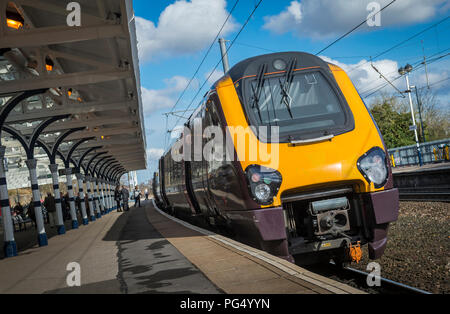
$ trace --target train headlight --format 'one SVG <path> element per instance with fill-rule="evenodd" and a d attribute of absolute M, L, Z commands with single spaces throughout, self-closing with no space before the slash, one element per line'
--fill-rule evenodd
<path fill-rule="evenodd" d="M 376 189 L 382 187 L 386 184 L 388 177 L 388 170 L 385 151 L 378 147 L 374 147 L 362 156 L 360 158 L 357 163 L 358 169 L 369 183 L 373 182 Z"/>
<path fill-rule="evenodd" d="M 282 177 L 280 173 L 276 170 L 265 167 L 258 165 L 250 165 L 246 170 L 247 181 L 251 195 L 255 201 L 262 205 L 269 205 L 273 203 L 273 198 L 278 192 L 282 181 Z"/>
<path fill-rule="evenodd" d="M 254 192 L 257 199 L 262 202 L 266 202 L 270 199 L 271 195 L 271 190 L 270 186 L 264 183 L 258 184 L 255 188 Z"/>

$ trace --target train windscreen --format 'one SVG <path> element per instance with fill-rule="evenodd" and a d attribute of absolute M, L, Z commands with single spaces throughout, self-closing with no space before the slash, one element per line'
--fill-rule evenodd
<path fill-rule="evenodd" d="M 324 134 L 332 134 L 340 132 L 349 126 L 348 111 L 347 105 L 342 102 L 328 81 L 320 71 L 297 73 L 291 76 L 274 76 L 248 81 L 246 91 L 246 110 L 252 124 L 256 126 L 279 126 L 280 139 L 286 137 L 293 139 L 301 135 L 320 136 Z"/>

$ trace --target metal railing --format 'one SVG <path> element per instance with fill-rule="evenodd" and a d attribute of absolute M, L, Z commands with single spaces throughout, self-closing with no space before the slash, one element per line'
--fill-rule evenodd
<path fill-rule="evenodd" d="M 446 139 L 423 143 L 420 144 L 420 149 L 421 151 L 423 164 L 428 164 L 441 162 L 450 161 L 449 155 L 450 145 L 450 138 Z M 407 146 L 390 149 L 388 151 L 391 161 L 391 165 L 394 167 L 398 167 L 415 165 L 419 165 L 419 157 L 418 157 L 416 145 Z"/>

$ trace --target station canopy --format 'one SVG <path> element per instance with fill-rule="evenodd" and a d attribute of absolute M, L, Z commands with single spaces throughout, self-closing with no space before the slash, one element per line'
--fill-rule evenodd
<path fill-rule="evenodd" d="M 4 106 L 11 97 L 19 92 L 43 89 L 42 93 L 22 101 L 7 117 L 6 126 L 13 129 L 26 138 L 30 137 L 38 124 L 51 117 L 68 115 L 46 127 L 39 137 L 40 142 L 51 147 L 58 137 L 70 129 L 85 128 L 69 135 L 61 145 L 59 150 L 63 155 L 79 140 L 88 139 L 79 146 L 73 156 L 74 161 L 86 151 L 95 147 L 86 159 L 99 153 L 112 157 L 128 172 L 146 168 L 145 130 L 140 89 L 139 67 L 135 23 L 131 0 L 78 0 L 81 16 L 81 26 L 68 26 L 68 15 L 74 11 L 67 8 L 69 1 L 53 0 L 18 0 L 12 1 L 0 0 L 0 107 Z M 8 171 L 21 171 L 26 156 L 18 140 L 6 132 L 2 132 L 2 145 L 7 146 Z M 45 160 L 46 156 L 41 148 L 36 148 L 37 160 Z M 8 183 L 15 179 L 13 173 L 8 173 Z M 21 186 L 23 182 L 10 186 Z"/>

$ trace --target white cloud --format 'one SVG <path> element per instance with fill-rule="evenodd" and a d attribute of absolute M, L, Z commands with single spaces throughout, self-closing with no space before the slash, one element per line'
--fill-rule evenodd
<path fill-rule="evenodd" d="M 363 97 L 366 97 L 376 90 L 389 93 L 397 93 L 395 89 L 390 85 L 372 68 L 370 61 L 365 60 L 361 60 L 357 63 L 353 64 L 348 64 L 337 61 L 325 56 L 319 56 L 325 61 L 336 65 L 342 68 L 349 76 L 355 86 Z M 440 94 L 448 90 L 450 85 L 450 81 L 442 81 L 448 78 L 450 74 L 445 63 L 444 65 L 431 64 L 428 68 L 428 80 L 434 91 Z M 395 60 L 385 59 L 372 62 L 374 66 L 401 91 L 406 90 L 406 83 L 404 78 L 393 80 L 399 77 L 398 71 L 399 65 Z M 427 86 L 426 75 L 423 67 L 410 73 L 410 85 L 416 85 L 420 88 Z M 432 84 L 441 81 L 443 82 L 434 85 Z"/>
<path fill-rule="evenodd" d="M 319 56 L 325 61 L 336 65 L 342 68 L 348 75 L 359 92 L 363 93 L 382 84 L 387 82 L 372 68 L 371 63 L 364 59 L 355 64 L 346 64 L 329 58 L 325 56 Z M 391 80 L 398 76 L 398 62 L 391 60 L 386 59 L 382 60 L 374 61 L 373 64 L 385 77 Z"/>
<path fill-rule="evenodd" d="M 415 77 L 415 83 L 419 86 L 427 86 L 427 77 L 428 75 L 428 83 L 429 85 L 433 85 L 435 89 L 440 89 L 446 86 L 448 86 L 448 81 L 443 81 L 445 80 L 449 77 L 450 73 L 446 71 L 442 71 L 440 72 L 430 72 L 426 75 L 425 73 L 421 73 L 421 74 Z"/>
<path fill-rule="evenodd" d="M 267 17 L 264 18 L 266 23 L 263 27 L 272 31 L 278 34 L 286 33 L 286 30 L 291 29 L 296 26 L 300 25 L 302 20 L 301 4 L 297 1 L 292 1 L 289 7 L 278 15 Z"/>
<path fill-rule="evenodd" d="M 226 0 L 179 0 L 165 8 L 159 18 L 157 25 L 153 22 L 140 17 L 136 17 L 136 21 L 139 53 L 141 60 L 150 60 L 156 57 L 164 57 L 178 55 L 189 54 L 200 51 L 210 44 L 225 21 L 229 13 L 226 9 Z M 224 36 L 236 29 L 237 25 L 231 16 L 221 33 Z"/>
<path fill-rule="evenodd" d="M 147 114 L 160 109 L 169 108 L 173 106 L 176 102 L 176 98 L 186 87 L 189 81 L 186 77 L 180 76 L 175 76 L 171 78 L 163 80 L 167 86 L 163 89 L 156 90 L 154 89 L 148 89 L 144 87 L 141 88 L 142 94 L 142 99 L 144 111 Z M 194 79 L 189 88 L 194 88 L 199 83 Z"/>
<path fill-rule="evenodd" d="M 164 154 L 164 150 L 163 149 L 155 148 L 150 148 L 148 149 L 147 150 L 147 155 L 149 160 L 157 160 Z"/>
<path fill-rule="evenodd" d="M 213 84 L 223 76 L 224 74 L 223 70 L 219 70 L 215 69 L 217 70 L 207 72 L 205 75 L 205 79 L 208 79 L 208 82 L 211 84 Z M 211 77 L 210 75 L 211 73 Z"/>
<path fill-rule="evenodd" d="M 374 0 L 360 0 L 356 1 L 340 0 L 303 0 L 301 1 L 292 1 L 288 7 L 277 15 L 270 16 L 266 16 L 263 28 L 267 29 L 278 34 L 292 32 L 300 37 L 319 38 L 340 35 L 349 30 L 357 24 L 368 17 L 372 10 L 367 10 L 367 5 Z M 396 25 L 419 23 L 427 20 L 435 16 L 438 12 L 448 11 L 449 7 L 446 4 L 446 0 L 402 0 L 394 3 L 381 12 L 381 27 Z M 380 9 L 389 3 L 392 0 L 379 0 L 375 2 L 380 3 Z M 359 29 L 372 30 L 378 27 L 370 27 L 365 24 Z"/>

